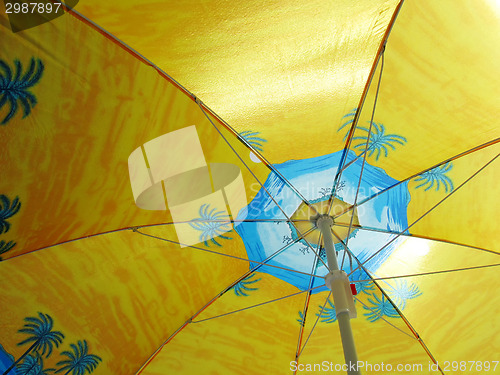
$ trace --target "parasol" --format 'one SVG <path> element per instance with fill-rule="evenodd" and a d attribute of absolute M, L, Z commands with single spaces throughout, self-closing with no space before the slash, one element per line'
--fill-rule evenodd
<path fill-rule="evenodd" d="M 43 373 L 84 374 L 303 373 L 346 372 L 339 323 L 340 309 L 325 284 L 333 254 L 356 290 L 348 313 L 362 373 L 471 373 L 499 371 L 498 227 L 496 219 L 499 142 L 498 116 L 498 5 L 493 1 L 434 2 L 394 1 L 282 2 L 278 3 L 209 1 L 171 3 L 86 0 L 66 14 L 32 28 L 13 33 L 6 13 L 2 14 L 0 61 L 0 129 L 2 141 L 0 171 L 1 326 L 0 369 L 14 374 Z M 318 232 L 318 215 L 332 215 L 331 231 Z M 324 236 L 332 233 L 330 250 Z"/>

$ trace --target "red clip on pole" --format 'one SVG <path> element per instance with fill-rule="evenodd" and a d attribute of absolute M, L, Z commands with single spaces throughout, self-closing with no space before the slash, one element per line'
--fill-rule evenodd
<path fill-rule="evenodd" d="M 351 291 L 353 296 L 357 295 L 357 290 L 355 284 L 351 283 L 350 285 Z"/>

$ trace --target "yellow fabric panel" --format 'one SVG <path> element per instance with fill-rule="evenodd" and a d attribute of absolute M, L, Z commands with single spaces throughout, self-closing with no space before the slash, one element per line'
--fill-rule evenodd
<path fill-rule="evenodd" d="M 153 68 L 147 66 L 85 24 L 71 16 L 63 16 L 50 23 L 15 34 L 3 28 L 1 58 L 11 64 L 14 56 L 26 65 L 32 56 L 42 59 L 45 66 L 44 74 L 39 84 L 32 89 L 39 101 L 30 116 L 23 120 L 18 114 L 2 130 L 2 138 L 9 147 L 7 157 L 10 162 L 1 164 L 1 175 L 10 177 L 2 180 L 2 193 L 20 197 L 22 209 L 12 220 L 12 227 L 8 234 L 18 242 L 17 249 L 27 251 L 73 238 L 130 226 L 134 223 L 165 222 L 165 214 L 134 209 L 126 163 L 129 153 L 141 144 L 165 131 L 167 123 L 182 126 L 203 121 L 203 115 L 192 108 L 195 104 L 171 84 L 161 78 Z M 79 48 L 67 48 L 74 44 Z"/>
<path fill-rule="evenodd" d="M 226 258 L 193 249 L 182 249 L 176 245 L 141 235 L 128 230 L 70 242 L 2 262 L 0 272 L 3 285 L 0 295 L 5 312 L 2 319 L 2 344 L 6 351 L 18 358 L 29 346 L 16 344 L 28 336 L 17 332 L 24 324 L 24 317 L 37 316 L 37 312 L 48 314 L 54 319 L 54 329 L 62 332 L 66 337 L 59 349 L 54 347 L 55 354 L 69 349 L 69 344 L 84 339 L 89 343 L 89 352 L 100 356 L 103 360 L 94 373 L 103 374 L 134 374 L 149 357 L 171 334 L 204 305 L 248 270 L 248 262 Z M 150 235 L 175 237 L 172 226 L 148 229 Z M 55 367 L 55 362 L 63 358 L 53 354 L 44 361 L 46 368 Z M 243 248 L 239 240 L 235 239 L 231 242 L 237 248 Z"/>
<path fill-rule="evenodd" d="M 135 206 L 131 192 L 127 160 L 132 151 L 150 140 L 179 128 L 196 125 L 206 162 L 231 162 L 240 166 L 243 178 L 248 184 L 247 194 L 255 194 L 260 186 L 242 162 L 251 164 L 255 175 L 263 182 L 269 171 L 266 165 L 251 162 L 249 150 L 229 132 L 221 129 L 243 160 L 239 159 L 192 99 L 159 75 L 155 69 L 139 61 L 128 52 L 73 16 L 66 15 L 44 25 L 14 34 L 3 28 L 1 59 L 13 66 L 13 58 L 20 59 L 25 71 L 32 56 L 44 63 L 44 71 L 40 81 L 32 90 L 39 102 L 26 119 L 17 113 L 2 129 L 2 139 L 9 148 L 2 151 L 1 173 L 1 192 L 13 200 L 17 195 L 21 203 L 21 210 L 9 220 L 12 225 L 5 238 L 17 242 L 16 248 L 1 256 L 5 259 L 14 255 L 84 236 L 140 225 L 172 221 L 168 212 L 142 210 Z M 0 114 L 3 119 L 9 108 L 5 106 Z M 76 49 L 64 46 L 79 45 Z M 216 119 L 211 119 L 222 129 Z M 188 155 L 179 155 L 180 160 Z"/>
<path fill-rule="evenodd" d="M 500 52 L 497 47 L 500 24 L 498 20 L 498 6 L 489 1 L 465 1 L 459 5 L 452 0 L 438 1 L 406 1 L 402 7 L 388 40 L 384 56 L 384 68 L 373 122 L 381 123 L 385 126 L 387 134 L 397 134 L 405 137 L 408 141 L 404 147 L 394 143 L 396 150 L 389 149 L 389 156 L 375 160 L 375 154 L 368 158 L 369 162 L 381 167 L 390 175 L 399 180 L 407 178 L 428 168 L 500 137 L 497 118 L 500 112 L 499 68 L 497 62 L 500 57 Z M 358 125 L 367 127 L 371 119 L 380 65 L 369 91 Z"/>
<path fill-rule="evenodd" d="M 493 187 L 498 179 L 498 166 L 500 161 L 497 157 L 500 153 L 500 144 L 495 144 L 461 157 L 444 166 L 445 173 L 437 173 L 434 181 L 432 176 L 425 177 L 425 173 L 414 177 L 408 181 L 408 189 L 410 197 L 407 214 L 409 232 L 413 235 L 429 238 L 441 239 L 466 245 L 480 247 L 498 252 L 499 246 L 499 238 L 495 234 L 498 227 L 496 206 L 492 204 L 496 201 L 498 193 Z M 378 199 L 383 200 L 387 199 L 387 193 L 382 193 L 365 203 L 370 204 Z M 379 226 L 378 230 L 387 230 Z M 358 208 L 363 210 L 363 203 Z M 444 176 L 443 180 L 438 178 Z"/>
<path fill-rule="evenodd" d="M 388 290 L 398 282 L 414 283 L 419 289 L 422 295 L 408 303 L 404 310 L 404 314 L 422 338 L 431 352 L 442 365 L 446 361 L 495 361 L 500 349 L 500 341 L 497 334 L 498 326 L 496 319 L 499 313 L 500 297 L 496 291 L 499 286 L 498 267 L 482 268 L 391 280 L 379 281 L 382 288 Z M 378 271 L 375 276 L 380 277 L 404 275 L 459 269 L 464 268 L 485 266 L 499 263 L 499 255 L 468 247 L 421 239 L 410 238 L 398 248 L 385 264 Z M 479 371 L 468 368 L 463 374 L 475 374 Z"/>
<path fill-rule="evenodd" d="M 370 305 L 368 299 L 374 297 L 365 293 L 360 293 L 356 298 L 357 317 L 351 320 L 351 324 L 358 354 L 358 360 L 363 363 L 362 374 L 390 373 L 391 372 L 404 373 L 405 371 L 396 371 L 398 365 L 411 366 L 409 373 L 418 373 L 419 365 L 427 373 L 435 373 L 428 370 L 431 359 L 406 324 L 401 318 L 392 318 L 384 317 L 385 320 L 379 319 L 373 322 L 367 321 L 367 315 L 376 315 L 372 310 L 364 309 Z M 313 333 L 306 344 L 298 361 L 302 366 L 303 371 L 298 371 L 299 374 L 313 373 L 317 374 L 322 373 L 320 369 L 327 362 L 326 367 L 341 365 L 345 363 L 338 326 L 338 322 L 328 323 L 326 318 L 333 318 L 328 313 L 332 308 L 330 304 L 326 304 L 323 316 L 318 320 L 318 315 L 324 304 L 329 292 L 324 292 L 312 296 L 306 321 L 304 342 L 313 328 Z M 382 299 L 382 293 L 373 285 L 373 294 Z M 388 371 L 387 367 L 382 368 L 381 366 L 393 366 L 392 371 Z M 308 371 L 308 367 L 314 369 L 316 364 L 316 371 Z M 341 371 L 337 368 L 337 373 L 346 373 Z M 333 303 L 332 296 L 329 300 Z"/>
<path fill-rule="evenodd" d="M 218 316 L 298 292 L 298 290 L 287 283 L 266 274 L 256 273 L 250 280 L 258 281 L 247 286 L 256 290 L 246 291 L 247 296 L 238 296 L 231 289 L 215 301 L 192 322 L 184 328 L 168 343 L 161 350 L 148 365 L 143 368 L 140 374 L 165 374 L 175 372 L 185 374 L 197 373 L 218 374 L 246 374 L 281 373 L 288 371 L 290 361 L 294 359 L 300 325 L 297 321 L 299 310 L 303 308 L 305 297 L 304 293 L 285 299 L 224 316 Z M 213 317 L 217 318 L 202 321 Z"/>
<path fill-rule="evenodd" d="M 500 106 L 499 75 L 498 60 L 500 56 L 497 48 L 500 31 L 497 6 L 491 2 L 465 2 L 459 6 L 453 1 L 429 2 L 405 1 L 386 46 L 382 79 L 373 120 L 379 126 L 384 126 L 385 136 L 395 136 L 392 141 L 379 140 L 388 152 L 387 158 L 383 148 L 367 154 L 367 163 L 383 168 L 390 176 L 400 180 L 408 179 L 452 158 L 459 157 L 450 162 L 450 170 L 446 173 L 456 189 L 473 174 L 500 153 L 497 142 L 500 136 L 497 120 Z M 451 241 L 498 251 L 499 246 L 496 202 L 498 191 L 494 187 L 498 178 L 498 160 L 496 160 L 419 222 L 409 229 L 412 234 Z M 409 183 L 411 199 L 408 209 L 409 226 L 448 195 L 442 180 L 438 191 L 437 181 L 426 191 L 430 184 L 417 188 L 422 182 L 412 178 Z M 380 63 L 358 122 L 351 148 L 359 154 L 364 150 L 364 142 L 367 132 L 359 127 L 369 128 L 380 69 Z M 373 135 L 378 137 L 380 133 L 372 126 Z M 473 153 L 465 154 L 473 148 Z"/>
<path fill-rule="evenodd" d="M 27 316 L 36 316 L 38 311 L 50 314 L 66 338 L 61 350 L 77 340 L 87 339 L 91 352 L 103 357 L 96 374 L 127 374 L 136 372 L 165 341 L 194 314 L 248 271 L 248 262 L 177 245 L 178 232 L 170 225 L 141 228 L 141 232 L 172 241 L 156 239 L 126 230 L 85 238 L 92 235 L 137 226 L 172 222 L 170 212 L 141 210 L 134 204 L 126 163 L 131 151 L 164 134 L 195 124 L 206 163 L 232 163 L 241 170 L 247 203 L 254 197 L 270 170 L 211 115 L 216 130 L 195 102 L 158 72 L 79 19 L 68 15 L 38 27 L 15 34 L 2 27 L 0 58 L 13 67 L 15 57 L 26 67 L 33 56 L 44 62 L 44 76 L 32 90 L 38 101 L 26 119 L 19 112 L 1 131 L 0 193 L 19 198 L 23 205 L 0 240 L 16 240 L 16 248 L 2 255 L 3 259 L 66 241 L 77 240 L 10 259 L 0 264 L 2 306 L 7 306 L 1 322 L 3 347 L 18 358 L 26 347 L 17 345 L 25 336 L 18 332 Z M 264 138 L 262 155 L 274 163 L 326 154 L 342 149 L 347 128 L 339 130 L 351 110 L 358 105 L 376 53 L 398 2 L 381 0 L 263 4 L 252 2 L 203 1 L 198 4 L 85 0 L 75 9 L 123 40 L 191 90 L 237 131 L 252 130 Z M 443 161 L 498 138 L 498 21 L 488 2 L 418 1 L 406 1 L 387 45 L 384 73 L 374 121 L 385 125 L 387 133 L 406 138 L 403 145 L 388 146 L 388 157 L 371 154 L 367 160 L 401 181 Z M 187 324 L 142 370 L 141 374 L 188 373 L 289 373 L 290 363 L 295 357 L 305 296 L 301 295 L 212 320 Z M 407 279 L 417 285 L 422 295 L 408 302 L 404 313 L 438 361 L 493 361 L 500 348 L 498 337 L 498 269 L 489 268 Z M 412 233 L 498 251 L 496 200 L 498 160 L 411 229 Z M 368 322 L 358 301 L 358 318 L 352 321 L 361 361 L 428 365 L 429 357 L 419 342 L 383 321 Z M 498 255 L 434 241 L 424 262 L 398 250 L 375 276 L 381 277 L 497 263 Z M 230 289 L 196 318 L 203 319 L 296 292 L 294 286 L 259 272 L 258 290 L 242 298 Z M 343 362 L 337 325 L 320 322 L 298 363 Z M 496 143 L 455 160 L 449 175 L 456 188 L 499 152 Z M 420 188 L 414 178 L 409 184 L 411 198 L 408 214 L 409 224 L 446 196 L 446 191 Z M 220 247 L 197 238 L 197 247 L 245 258 L 244 244 L 234 230 Z M 327 293 L 311 296 L 303 339 L 307 336 Z M 357 124 L 367 127 L 374 99 L 375 80 Z M 411 337 L 412 333 L 401 319 L 388 319 Z M 387 292 L 395 280 L 379 283 Z M 59 358 L 46 359 L 47 367 L 54 367 Z M 7 107 L 0 110 L 0 120 L 7 114 Z M 366 134 L 358 128 L 354 137 Z"/>
<path fill-rule="evenodd" d="M 260 1 L 247 1 L 243 4 L 227 1 L 177 2 L 147 2 L 121 1 L 117 3 L 88 0 L 79 4 L 75 9 L 138 51 L 199 97 L 220 116 L 238 131 L 250 129 L 261 132 L 269 142 L 264 154 L 273 164 L 292 159 L 322 155 L 343 147 L 343 142 L 336 137 L 336 126 L 343 115 L 358 104 L 375 56 L 398 1 L 310 1 L 300 4 L 295 1 L 264 4 Z M 304 128 L 310 130 L 307 137 L 303 137 Z"/>
<path fill-rule="evenodd" d="M 500 239 L 497 234 L 498 230 L 498 213 L 495 203 L 498 199 L 498 192 L 494 187 L 498 180 L 498 173 L 500 166 L 500 143 L 463 157 L 453 162 L 453 167 L 448 174 L 453 180 L 455 191 L 447 193 L 442 188 L 437 191 L 431 188 L 428 192 L 421 188 L 414 188 L 418 182 L 412 180 L 410 187 L 412 198 L 408 211 L 408 219 L 410 224 L 420 218 L 423 214 L 442 201 L 436 208 L 412 227 L 410 233 L 426 237 L 437 238 L 471 246 L 475 246 L 499 252 L 500 248 Z M 479 172 L 473 178 L 467 181 L 476 172 Z M 442 202 L 449 194 L 451 196 Z M 496 157 L 494 161 L 486 165 Z"/>

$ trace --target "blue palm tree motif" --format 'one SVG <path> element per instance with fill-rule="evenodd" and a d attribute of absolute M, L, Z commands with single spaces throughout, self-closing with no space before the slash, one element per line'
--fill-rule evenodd
<path fill-rule="evenodd" d="M 14 75 L 8 63 L 0 59 L 0 109 L 9 102 L 10 106 L 10 110 L 0 124 L 5 125 L 15 114 L 19 110 L 19 102 L 23 109 L 23 119 L 31 113 L 31 109 L 37 104 L 37 98 L 28 90 L 33 86 L 41 79 L 44 68 L 43 62 L 39 59 L 31 58 L 30 65 L 26 72 L 22 75 L 22 64 L 18 59 L 14 60 L 15 70 Z"/>
<path fill-rule="evenodd" d="M 21 375 L 49 375 L 47 374 L 52 373 L 56 370 L 52 368 L 44 369 L 43 358 L 37 353 L 35 353 L 35 356 L 29 355 L 24 359 L 23 363 L 17 366 L 18 373 Z"/>
<path fill-rule="evenodd" d="M 52 352 L 54 344 L 57 348 L 62 343 L 64 336 L 60 331 L 53 331 L 53 319 L 48 314 L 44 314 L 39 312 L 38 317 L 27 317 L 24 319 L 27 323 L 24 324 L 23 328 L 18 330 L 18 332 L 30 335 L 28 338 L 18 343 L 18 345 L 23 345 L 29 343 L 33 344 L 4 372 L 6 374 L 27 356 L 32 351 L 39 352 L 41 349 L 41 355 L 49 357 Z"/>
<path fill-rule="evenodd" d="M 357 293 L 359 294 L 363 293 L 370 294 L 372 291 L 373 293 L 374 287 L 373 282 L 367 281 L 362 281 L 364 282 L 359 282 L 355 283 Z"/>
<path fill-rule="evenodd" d="M 66 371 L 64 375 L 70 374 L 70 372 L 74 375 L 83 375 L 87 372 L 90 374 L 95 370 L 99 363 L 102 359 L 98 355 L 88 353 L 88 345 L 86 340 L 78 340 L 77 345 L 73 344 L 70 344 L 72 351 L 64 351 L 60 354 L 68 357 L 68 360 L 59 361 L 56 366 L 63 366 L 57 370 L 56 369 L 56 373 Z"/>
<path fill-rule="evenodd" d="M 31 336 L 17 344 L 22 345 L 29 343 L 33 343 L 30 348 L 29 351 L 33 350 L 37 352 L 41 350 L 40 354 L 49 357 L 52 352 L 54 344 L 57 348 L 62 343 L 64 336 L 60 331 L 53 331 L 53 319 L 47 314 L 45 314 L 38 312 L 39 318 L 33 317 L 26 317 L 24 320 L 28 323 L 24 323 L 24 327 L 17 332 L 29 334 Z"/>
<path fill-rule="evenodd" d="M 303 311 L 298 311 L 299 318 L 295 320 L 300 324 L 303 328 L 305 325 L 305 319 Z"/>
<path fill-rule="evenodd" d="M 261 133 L 260 132 L 248 131 L 241 131 L 243 132 L 239 133 L 241 137 L 245 139 L 254 149 L 260 152 L 264 151 L 263 150 L 263 143 L 268 141 L 265 139 L 257 136 Z"/>
<path fill-rule="evenodd" d="M 367 155 L 372 156 L 376 151 L 376 155 L 375 159 L 378 160 L 383 150 L 386 158 L 388 155 L 389 147 L 395 150 L 396 148 L 394 144 L 404 145 L 407 141 L 405 137 L 394 134 L 385 134 L 385 129 L 384 124 L 373 122 L 371 133 L 369 128 L 361 127 L 357 127 L 368 134 L 369 132 Z M 352 141 L 359 141 L 353 148 L 363 152 L 366 146 L 367 136 L 354 136 Z M 347 137 L 347 133 L 344 139 L 344 141 Z"/>
<path fill-rule="evenodd" d="M 319 191 L 319 193 L 323 199 L 324 198 L 330 196 L 332 192 L 332 188 L 321 188 Z"/>
<path fill-rule="evenodd" d="M 200 238 L 200 242 L 203 242 L 205 246 L 209 246 L 209 239 L 214 244 L 218 246 L 223 246 L 215 240 L 215 236 L 224 239 L 232 239 L 232 237 L 222 235 L 221 233 L 232 232 L 231 225 L 227 215 L 223 211 L 219 211 L 215 208 L 211 209 L 209 204 L 203 204 L 199 210 L 200 217 L 191 221 L 189 224 L 195 229 L 201 231 Z"/>
<path fill-rule="evenodd" d="M 21 202 L 20 204 L 18 196 L 11 203 L 9 198 L 1 193 L 0 198 L 0 234 L 7 232 L 10 228 L 10 223 L 6 220 L 14 215 L 19 211 L 21 207 Z"/>
<path fill-rule="evenodd" d="M 409 283 L 405 280 L 401 281 L 396 281 L 395 286 L 389 285 L 388 290 L 388 295 L 400 310 L 402 310 L 406 307 L 406 303 L 408 299 L 413 299 L 422 295 L 417 285 L 413 283 Z"/>
<path fill-rule="evenodd" d="M 345 127 L 352 124 L 354 120 L 354 118 L 358 109 L 359 108 L 354 108 L 347 114 L 343 116 L 343 119 L 347 119 L 345 121 L 340 127 L 337 131 L 338 132 L 344 128 Z M 344 141 L 346 138 L 345 136 Z"/>
<path fill-rule="evenodd" d="M 400 316 L 391 303 L 383 294 L 380 299 L 379 296 L 374 293 L 372 295 L 373 298 L 368 298 L 368 302 L 372 305 L 370 306 L 363 306 L 363 309 L 367 310 L 367 313 L 364 314 L 370 322 L 375 322 L 385 316 L 391 318 L 400 318 Z"/>
<path fill-rule="evenodd" d="M 308 247 L 302 247 L 298 249 L 303 255 L 308 254 L 309 254 L 310 250 Z"/>
<path fill-rule="evenodd" d="M 439 191 L 441 184 L 444 186 L 446 193 L 453 191 L 454 187 L 453 183 L 450 177 L 446 175 L 452 168 L 453 166 L 451 162 L 447 162 L 447 163 L 427 171 L 415 178 L 415 182 L 423 181 L 415 188 L 425 187 L 425 191 L 427 191 L 436 185 L 435 191 Z"/>
<path fill-rule="evenodd" d="M 326 198 L 331 196 L 332 194 L 332 187 L 327 187 L 329 188 L 324 187 L 319 190 L 319 194 L 321 195 L 320 199 L 319 199 L 315 201 L 320 201 L 325 199 Z M 337 186 L 336 191 L 336 197 L 340 199 L 341 199 L 337 194 L 345 188 L 345 181 L 341 181 Z"/>
<path fill-rule="evenodd" d="M 352 276 L 352 280 L 355 284 L 358 295 L 359 294 L 363 293 L 370 294 L 373 292 L 375 287 L 373 281 L 365 281 L 357 282 L 355 281 L 362 280 L 368 280 L 370 279 L 367 274 L 363 271 L 361 272 L 357 272 Z"/>
<path fill-rule="evenodd" d="M 287 235 L 284 235 L 282 240 L 283 244 L 289 244 L 293 242 L 293 238 Z"/>
<path fill-rule="evenodd" d="M 16 243 L 12 241 L 6 242 L 2 240 L 0 242 L 0 254 L 1 255 L 11 250 L 16 244 Z M 2 260 L 2 258 L 0 255 L 0 261 Z"/>
<path fill-rule="evenodd" d="M 335 308 L 335 307 L 329 298 L 327 301 L 330 307 L 325 307 L 323 310 L 323 306 L 319 306 L 319 312 L 315 314 L 317 315 L 315 316 L 319 316 L 321 321 L 327 323 L 332 323 L 336 321 L 337 319 Z"/>
<path fill-rule="evenodd" d="M 254 291 L 260 289 L 258 288 L 248 286 L 254 284 L 262 279 L 258 278 L 260 279 L 252 279 L 255 275 L 256 274 L 251 274 L 251 275 L 242 280 L 233 286 L 234 293 L 238 296 L 249 296 L 248 292 Z"/>

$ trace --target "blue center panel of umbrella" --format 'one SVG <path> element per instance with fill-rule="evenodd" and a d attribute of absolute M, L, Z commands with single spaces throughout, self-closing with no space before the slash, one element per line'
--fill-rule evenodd
<path fill-rule="evenodd" d="M 295 270 L 309 274 L 312 272 L 320 277 L 329 273 L 323 262 L 319 261 L 316 254 L 320 255 L 326 264 L 326 258 L 322 249 L 317 249 L 317 244 L 308 243 L 314 247 L 314 252 L 306 241 L 302 239 L 292 223 L 286 223 L 286 216 L 291 217 L 303 203 L 301 197 L 288 186 L 276 173 L 272 172 L 255 197 L 238 215 L 238 220 L 246 220 L 234 228 L 244 242 L 249 259 L 262 262 L 281 249 L 286 248 L 266 262 L 268 264 Z M 401 183 L 387 174 L 383 169 L 365 163 L 357 200 L 358 204 L 391 186 L 392 188 L 357 207 L 359 224 L 363 228 L 374 228 L 381 231 L 353 229 L 349 236 L 348 247 L 360 262 L 366 262 L 373 254 L 378 253 L 363 266 L 374 274 L 400 243 L 402 239 L 398 238 L 387 245 L 400 232 L 408 228 L 407 209 L 410 199 L 407 182 Z M 274 165 L 275 169 L 310 203 L 326 201 L 331 197 L 334 179 L 341 161 L 343 150 L 332 154 L 301 160 L 293 160 Z M 335 194 L 335 198 L 349 204 L 354 204 L 363 161 L 350 151 L 346 156 L 346 163 L 354 162 L 342 172 Z M 303 290 L 310 288 L 310 276 L 273 267 L 261 266 L 251 262 L 250 268 L 273 275 Z M 334 246 L 339 255 L 339 263 L 348 274 L 359 265 L 355 260 L 342 262 L 343 252 L 342 244 L 338 243 Z M 351 280 L 367 279 L 366 273 L 358 269 L 350 276 Z M 324 286 L 324 280 L 316 276 L 311 287 Z M 314 293 L 326 290 L 326 287 L 315 289 Z"/>

